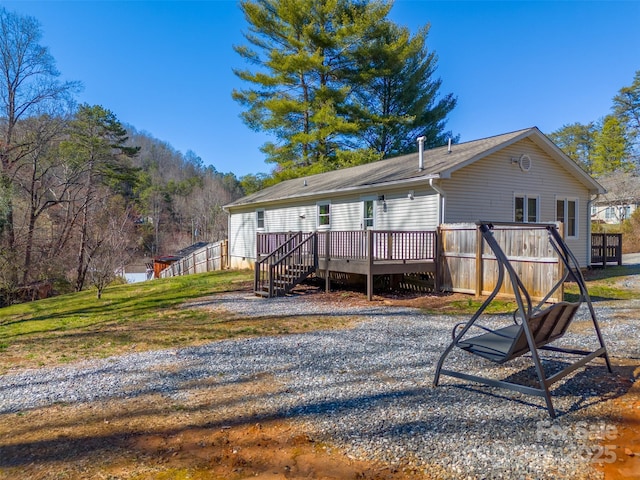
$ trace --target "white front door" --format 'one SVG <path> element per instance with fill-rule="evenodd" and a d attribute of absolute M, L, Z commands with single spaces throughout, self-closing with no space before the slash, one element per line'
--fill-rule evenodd
<path fill-rule="evenodd" d="M 370 198 L 363 198 L 362 201 L 363 206 L 362 211 L 362 220 L 361 225 L 363 230 L 371 229 L 375 229 L 375 196 Z"/>

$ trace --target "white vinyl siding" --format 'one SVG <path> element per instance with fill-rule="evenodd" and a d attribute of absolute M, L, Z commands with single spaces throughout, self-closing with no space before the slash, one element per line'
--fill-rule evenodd
<path fill-rule="evenodd" d="M 529 139 L 523 139 L 454 172 L 450 178 L 443 177 L 435 181 L 443 195 L 443 206 L 439 205 L 440 195 L 429 188 L 427 179 L 421 184 L 345 194 L 327 194 L 326 198 L 293 199 L 272 204 L 264 204 L 265 232 L 310 231 L 317 230 L 318 200 L 330 201 L 330 230 L 357 230 L 363 228 L 363 197 L 375 197 L 374 206 L 375 229 L 404 231 L 434 229 L 438 224 L 438 215 L 442 208 L 444 223 L 454 223 L 484 221 L 514 221 L 515 196 L 520 195 L 537 199 L 535 208 L 527 208 L 536 212 L 535 217 L 527 215 L 527 221 L 533 218 L 541 222 L 557 222 L 557 199 L 576 200 L 576 237 L 566 236 L 567 242 L 583 267 L 587 265 L 588 228 L 590 224 L 590 212 L 586 211 L 591 198 L 587 189 L 576 177 L 576 172 L 565 168 Z M 231 253 L 255 255 L 256 213 L 255 207 L 247 206 L 246 211 L 236 207 L 231 214 L 229 236 Z M 528 155 L 532 167 L 525 173 L 517 162 L 523 155 Z"/>
<path fill-rule="evenodd" d="M 256 256 L 256 215 L 255 210 L 243 213 L 236 213 L 229 216 L 229 233 L 228 231 L 230 266 L 232 268 L 251 268 Z"/>
<path fill-rule="evenodd" d="M 299 203 L 254 209 L 248 206 L 246 211 L 236 210 L 230 214 L 229 225 L 230 256 L 233 268 L 250 267 L 255 259 L 258 216 L 257 210 L 263 211 L 264 228 L 261 232 L 281 232 L 296 231 L 311 232 L 317 230 L 318 201 L 308 201 Z M 437 225 L 437 215 L 438 195 L 426 188 L 417 190 L 414 186 L 412 198 L 406 189 L 384 192 L 385 200 L 377 200 L 383 193 L 372 195 L 374 203 L 375 228 L 381 230 L 418 230 L 435 229 Z M 330 201 L 330 230 L 358 230 L 363 228 L 362 195 L 336 197 Z"/>
<path fill-rule="evenodd" d="M 425 188 L 413 190 L 413 200 L 409 196 L 409 189 L 393 192 L 385 195 L 386 211 L 383 205 L 378 205 L 378 213 L 376 217 L 376 230 L 394 230 L 403 231 L 426 230 L 435 229 L 438 225 L 437 217 L 438 213 L 438 194 Z"/>
<path fill-rule="evenodd" d="M 556 199 L 561 193 L 563 198 L 577 199 L 577 236 L 566 241 L 582 265 L 586 267 L 587 257 L 587 230 L 589 214 L 584 207 L 590 200 L 589 193 L 581 183 L 575 178 L 575 174 L 563 168 L 530 140 L 524 139 L 454 173 L 450 179 L 442 179 L 439 184 L 446 194 L 444 223 L 452 223 L 484 221 L 514 221 L 514 199 L 516 195 L 531 194 L 539 198 L 538 209 L 538 222 L 556 222 Z M 524 153 L 531 158 L 531 169 L 525 173 L 515 161 Z"/>

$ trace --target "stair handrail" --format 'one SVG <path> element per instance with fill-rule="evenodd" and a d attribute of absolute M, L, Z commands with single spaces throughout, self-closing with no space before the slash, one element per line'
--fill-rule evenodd
<path fill-rule="evenodd" d="M 309 234 L 302 240 L 303 232 L 298 232 L 268 255 L 255 263 L 254 291 L 258 292 L 268 280 L 267 292 L 270 298 L 274 295 L 274 287 L 275 271 L 279 266 L 309 243 L 314 241 L 313 252 L 314 260 L 312 265 L 307 265 L 317 268 L 318 263 L 317 240 L 317 233 L 314 232 Z M 291 245 L 295 241 L 300 242 L 292 247 Z M 268 279 L 264 277 L 268 274 Z"/>
<path fill-rule="evenodd" d="M 280 252 L 291 243 L 296 240 L 299 241 L 303 234 L 303 232 L 299 231 L 301 232 L 297 232 L 291 237 L 266 256 L 256 262 L 257 263 L 265 263 Z M 286 256 L 289 252 L 285 251 L 284 256 Z"/>
<path fill-rule="evenodd" d="M 311 239 L 317 239 L 317 232 L 312 232 L 308 236 L 279 259 L 275 262 L 271 264 L 272 267 L 278 265 L 291 256 L 303 246 L 311 241 Z M 314 247 L 314 258 L 315 256 L 314 266 L 317 266 L 318 263 L 317 258 L 318 257 L 317 252 L 317 248 Z"/>

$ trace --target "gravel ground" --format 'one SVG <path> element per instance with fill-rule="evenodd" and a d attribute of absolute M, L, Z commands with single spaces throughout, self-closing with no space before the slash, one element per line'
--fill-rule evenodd
<path fill-rule="evenodd" d="M 283 417 L 300 420 L 316 439 L 337 445 L 355 458 L 380 459 L 393 464 L 408 465 L 441 478 L 537 478 L 595 478 L 590 461 L 611 428 L 601 415 L 603 400 L 624 392 L 614 390 L 602 362 L 596 362 L 555 386 L 552 399 L 560 418 L 550 421 L 542 399 L 468 383 L 442 376 L 439 388 L 432 387 L 435 364 L 450 339 L 451 326 L 460 318 L 428 315 L 411 308 L 375 306 L 340 307 L 334 303 L 322 303 L 322 295 L 269 299 L 225 293 L 202 304 L 202 308 L 231 310 L 241 315 L 355 315 L 363 320 L 353 329 L 217 342 L 198 347 L 140 353 L 60 367 L 24 371 L 0 376 L 0 415 L 60 403 L 84 403 L 160 392 L 175 401 L 188 400 L 190 386 L 199 381 L 227 385 L 268 374 L 282 386 L 276 393 L 253 400 L 252 410 L 270 418 Z M 596 306 L 611 356 L 639 360 L 638 337 L 631 319 L 611 320 L 612 307 L 603 301 Z M 445 365 L 466 371 L 503 378 L 524 371 L 531 373 L 531 360 L 522 357 L 505 366 L 495 366 L 462 352 L 453 352 Z M 594 347 L 592 333 L 583 310 L 563 342 L 582 347 Z"/>

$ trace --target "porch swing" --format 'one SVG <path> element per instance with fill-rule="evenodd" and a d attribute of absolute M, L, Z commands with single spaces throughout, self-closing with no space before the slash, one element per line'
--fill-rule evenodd
<path fill-rule="evenodd" d="M 551 385 L 598 357 L 604 358 L 608 371 L 613 372 L 604 342 L 579 264 L 559 233 L 556 224 L 526 224 L 526 228 L 547 229 L 549 243 L 558 256 L 562 273 L 557 282 L 535 307 L 528 291 L 493 234 L 494 227 L 524 227 L 523 223 L 477 222 L 480 232 L 492 251 L 497 262 L 498 272 L 497 282 L 493 291 L 469 320 L 455 325 L 452 331 L 452 341 L 439 358 L 435 372 L 434 386 L 438 385 L 441 374 L 491 386 L 505 388 L 526 394 L 544 397 L 549 415 L 555 419 L 555 413 L 549 389 Z M 443 368 L 445 359 L 455 347 L 502 365 L 517 357 L 530 353 L 538 379 L 538 388 L 508 381 L 488 378 Z M 564 335 L 583 302 L 587 305 L 599 345 L 593 352 L 548 345 Z M 495 330 L 476 323 L 479 318 L 501 289 L 507 270 L 517 305 L 512 324 Z M 579 358 L 552 375 L 547 376 L 538 350 L 546 350 L 574 356 Z M 577 302 L 560 301 L 549 306 L 548 302 L 568 278 L 580 288 Z M 484 332 L 474 336 L 467 335 L 473 326 Z"/>

